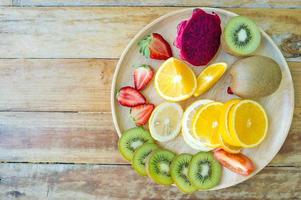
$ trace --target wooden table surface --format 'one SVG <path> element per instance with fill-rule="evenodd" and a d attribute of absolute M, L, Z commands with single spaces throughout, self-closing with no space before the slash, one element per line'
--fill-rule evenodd
<path fill-rule="evenodd" d="M 242 0 L 223 0 L 183 1 L 171 0 L 167 1 L 159 0 L 152 1 L 132 0 L 125 1 L 114 0 L 0 0 L 0 154 L 0 200 L 16 199 L 21 200 L 51 199 L 60 200 L 135 199 L 301 199 L 301 0 Z M 272 162 L 256 176 L 241 184 L 224 190 L 195 193 L 191 195 L 184 195 L 174 187 L 164 187 L 153 183 L 148 179 L 137 175 L 118 153 L 117 144 L 118 138 L 113 126 L 110 108 L 110 89 L 112 78 L 117 61 L 122 51 L 130 40 L 140 29 L 153 20 L 169 12 L 191 6 L 209 6 L 223 8 L 252 18 L 266 31 L 279 46 L 287 59 L 294 80 L 295 96 L 295 108 L 293 122 L 286 142 Z"/>

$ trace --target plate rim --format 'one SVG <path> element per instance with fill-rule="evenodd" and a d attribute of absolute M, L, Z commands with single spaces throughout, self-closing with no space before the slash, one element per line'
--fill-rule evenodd
<path fill-rule="evenodd" d="M 123 51 L 117 63 L 115 71 L 113 77 L 111 89 L 111 109 L 114 127 L 116 131 L 119 138 L 121 136 L 121 132 L 118 123 L 115 107 L 115 90 L 117 79 L 117 77 L 121 67 L 121 65 L 125 57 L 129 50 L 139 37 L 140 37 L 149 29 L 156 24 L 164 20 L 169 17 L 182 13 L 184 13 L 188 11 L 192 11 L 197 8 L 203 9 L 208 12 L 215 11 L 234 17 L 239 15 L 235 13 L 224 9 L 219 8 L 207 7 L 192 7 L 190 8 L 181 9 L 169 12 L 157 18 L 145 26 L 132 38 Z M 208 190 L 199 190 L 196 192 L 206 191 L 210 191 L 224 189 L 237 185 L 253 177 L 258 173 L 264 169 L 274 158 L 279 152 L 287 138 L 292 123 L 295 106 L 295 96 L 294 85 L 290 70 L 286 60 L 282 53 L 278 47 L 268 34 L 260 27 L 259 28 L 262 35 L 270 42 L 274 49 L 280 55 L 280 59 L 286 70 L 289 76 L 287 77 L 292 84 L 289 91 L 292 96 L 289 100 L 290 105 L 289 110 L 290 108 L 290 113 L 288 121 L 289 121 L 283 131 L 285 135 L 280 143 L 279 148 L 269 160 L 266 160 L 267 164 L 260 168 L 256 170 L 256 172 L 248 176 L 243 178 L 237 182 L 236 182 L 225 187 L 218 187 L 218 186 Z"/>

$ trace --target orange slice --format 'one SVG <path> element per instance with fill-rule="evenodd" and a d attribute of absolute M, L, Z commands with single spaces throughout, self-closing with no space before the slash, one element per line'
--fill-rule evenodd
<path fill-rule="evenodd" d="M 240 146 L 248 148 L 254 147 L 260 144 L 266 136 L 268 128 L 268 119 L 265 111 L 261 105 L 254 101 L 250 100 L 242 100 L 231 108 L 229 114 L 229 122 L 228 120 L 229 130 L 231 135 L 232 141 L 235 146 Z"/>
<path fill-rule="evenodd" d="M 222 109 L 223 104 L 219 102 L 213 102 L 205 105 L 200 108 L 197 112 L 194 118 L 192 123 L 193 125 L 193 132 L 194 136 L 198 138 L 203 140 L 204 138 L 207 142 L 207 146 L 212 147 L 210 148 L 215 148 L 220 146 L 219 137 L 218 131 L 220 114 Z"/>
<path fill-rule="evenodd" d="M 197 87 L 194 93 L 195 98 L 196 97 L 208 91 L 222 76 L 225 72 L 227 68 L 227 65 L 228 64 L 220 62 L 222 63 L 216 63 L 209 66 L 204 69 L 197 78 Z"/>

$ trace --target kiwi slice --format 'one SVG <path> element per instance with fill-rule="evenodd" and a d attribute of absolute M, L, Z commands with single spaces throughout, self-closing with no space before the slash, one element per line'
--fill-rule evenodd
<path fill-rule="evenodd" d="M 136 172 L 142 176 L 146 176 L 147 174 L 145 167 L 147 157 L 151 154 L 151 152 L 158 148 L 158 147 L 156 144 L 152 143 L 146 143 L 144 144 L 136 150 L 133 156 L 132 162 L 132 166 Z"/>
<path fill-rule="evenodd" d="M 152 152 L 149 156 L 148 161 L 147 159 L 146 169 L 149 176 L 149 177 L 153 179 L 156 183 L 164 185 L 170 185 L 173 183 L 173 179 L 171 178 L 170 169 L 170 165 L 172 161 L 176 154 L 168 150 L 164 150 L 158 149 Z"/>
<path fill-rule="evenodd" d="M 171 170 L 170 169 L 171 176 L 174 182 L 181 191 L 185 193 L 191 193 L 197 190 L 197 189 L 191 182 L 188 177 L 188 167 L 190 162 L 192 158 L 192 155 L 188 154 L 180 154 L 174 158 L 170 166 Z"/>
<path fill-rule="evenodd" d="M 133 156 L 136 149 L 141 146 L 145 143 L 153 143 L 154 141 L 149 132 L 142 127 L 136 127 L 127 130 L 124 132 L 119 140 L 118 144 L 118 148 L 120 152 L 125 159 L 129 161 L 131 161 Z"/>
<path fill-rule="evenodd" d="M 247 56 L 253 54 L 259 46 L 261 41 L 261 36 L 259 28 L 257 26 L 253 21 L 246 17 L 242 16 L 236 16 L 238 17 L 233 17 L 226 25 L 223 33 L 222 40 L 222 44 L 223 46 L 225 51 L 231 54 L 238 56 Z"/>
<path fill-rule="evenodd" d="M 199 152 L 193 156 L 191 161 L 189 165 L 188 174 L 188 176 L 192 184 L 196 186 L 199 189 L 209 189 L 215 186 L 220 182 L 222 173 L 222 168 L 220 164 L 214 157 L 212 153 L 213 152 Z"/>

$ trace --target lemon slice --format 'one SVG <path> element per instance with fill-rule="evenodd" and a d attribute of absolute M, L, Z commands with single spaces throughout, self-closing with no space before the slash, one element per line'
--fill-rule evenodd
<path fill-rule="evenodd" d="M 200 139 L 204 139 L 208 142 L 207 145 L 208 146 L 212 148 L 216 148 L 220 146 L 218 130 L 219 128 L 219 121 L 220 115 L 223 105 L 223 103 L 217 102 L 213 102 L 205 105 L 200 108 L 197 112 L 193 120 L 193 132 L 194 136 Z"/>
<path fill-rule="evenodd" d="M 192 126 L 193 118 L 199 108 L 206 104 L 213 102 L 212 100 L 204 99 L 202 100 L 200 100 L 196 101 L 186 108 L 186 109 L 183 115 L 182 124 L 182 133 L 184 141 L 192 148 L 197 150 L 204 151 L 209 151 L 213 149 L 209 147 L 207 147 L 204 143 L 208 142 L 205 140 L 199 139 L 195 137 L 192 130 Z"/>
<path fill-rule="evenodd" d="M 175 103 L 165 102 L 156 107 L 153 112 L 150 118 L 149 123 L 149 127 L 151 135 L 154 139 L 161 142 L 165 142 L 171 140 L 176 137 L 179 133 L 181 128 L 181 122 L 183 113 L 183 109 L 182 108 L 179 104 Z"/>
<path fill-rule="evenodd" d="M 224 104 L 221 113 L 220 118 L 219 122 L 220 121 L 219 131 L 223 139 L 224 143 L 226 143 L 232 146 L 238 145 L 234 142 L 234 140 L 231 135 L 229 131 L 228 120 L 230 109 L 235 105 L 241 101 L 242 100 L 237 99 L 233 99 L 231 100 L 230 100 Z"/>
<path fill-rule="evenodd" d="M 250 100 L 243 100 L 235 105 L 230 109 L 229 116 L 229 129 L 232 139 L 236 146 L 240 146 L 248 148 L 254 147 L 258 145 L 262 142 L 266 135 L 268 128 L 268 119 L 264 109 L 261 105 L 254 101 Z"/>
<path fill-rule="evenodd" d="M 159 95 L 163 98 L 170 101 L 181 101 L 186 99 L 192 96 L 197 86 L 197 82 L 195 74 L 192 70 L 187 64 L 182 61 L 175 58 L 170 58 L 164 62 L 160 67 L 155 76 L 155 87 Z"/>
<path fill-rule="evenodd" d="M 207 67 L 201 72 L 197 78 L 197 88 L 194 93 L 195 98 L 196 97 L 208 91 L 222 76 L 225 72 L 227 68 L 227 64 L 222 62 L 220 63 L 216 63 L 211 65 Z"/>

